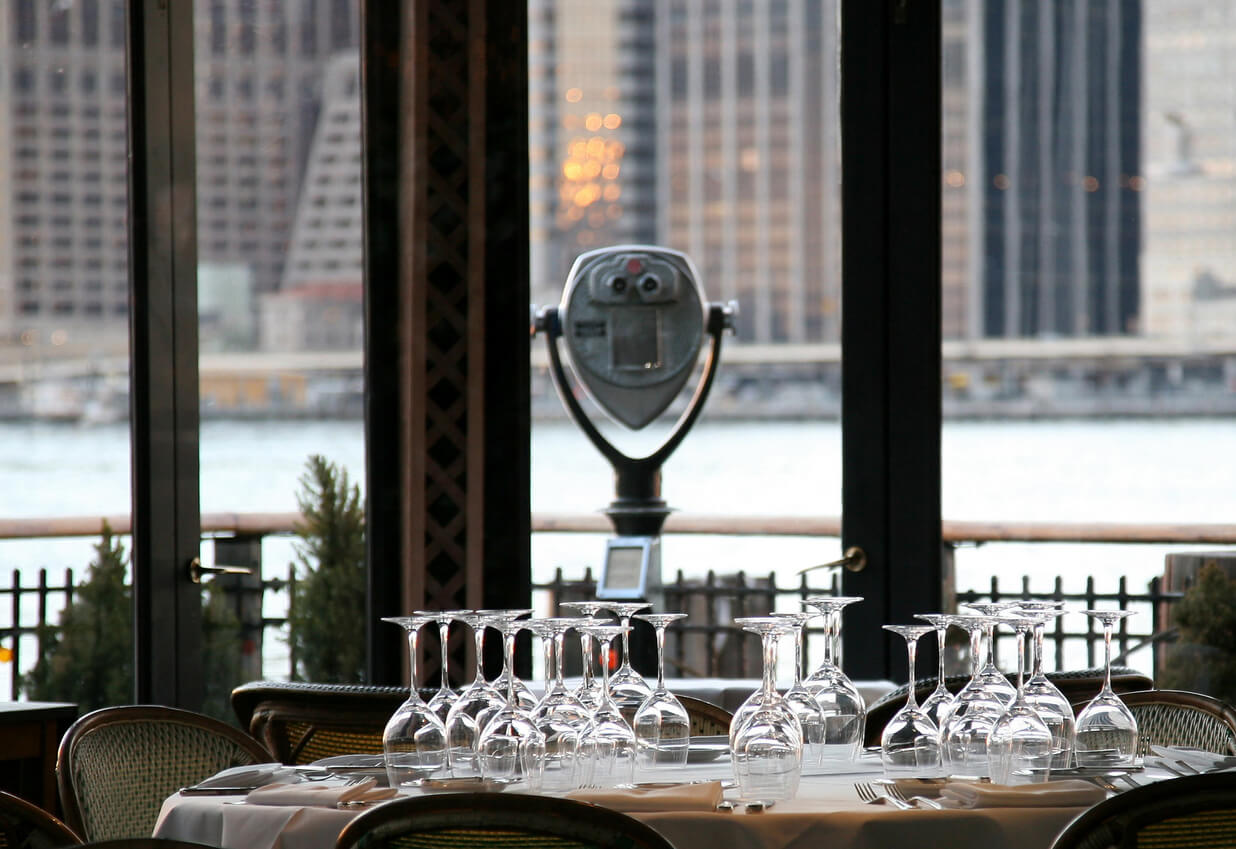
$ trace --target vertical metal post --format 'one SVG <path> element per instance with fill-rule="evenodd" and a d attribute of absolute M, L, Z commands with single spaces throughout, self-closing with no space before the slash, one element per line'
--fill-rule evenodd
<path fill-rule="evenodd" d="M 136 701 L 197 709 L 203 694 L 200 642 L 201 589 L 188 578 L 188 562 L 200 552 L 200 525 L 198 483 L 198 324 L 197 317 L 193 4 L 158 0 L 130 0 L 128 7 L 130 202 L 131 355 L 132 537 Z"/>

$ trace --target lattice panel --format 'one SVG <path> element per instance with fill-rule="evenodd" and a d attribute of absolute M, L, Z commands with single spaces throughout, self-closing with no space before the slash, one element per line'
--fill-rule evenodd
<path fill-rule="evenodd" d="M 425 609 L 454 609 L 466 606 L 466 534 L 469 521 L 467 479 L 469 324 L 469 204 L 484 202 L 483 192 L 473 192 L 469 179 L 470 162 L 485 152 L 469 148 L 472 103 L 484 103 L 483 93 L 469 90 L 469 3 L 428 2 L 426 44 L 431 55 L 426 90 L 425 150 L 416 154 L 424 171 L 427 230 L 426 258 L 424 396 L 420 400 L 425 425 L 424 537 Z M 437 633 L 427 628 L 422 681 L 436 681 L 441 669 Z M 462 670 L 467 640 L 461 629 L 455 629 L 451 666 Z"/>

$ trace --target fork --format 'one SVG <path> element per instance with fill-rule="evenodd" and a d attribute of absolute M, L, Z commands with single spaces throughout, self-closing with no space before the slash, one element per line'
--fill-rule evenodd
<path fill-rule="evenodd" d="M 854 783 L 856 793 L 863 802 L 868 804 L 885 803 L 902 810 L 912 810 L 914 806 L 900 798 L 889 795 L 878 793 L 869 783 L 861 782 Z"/>
<path fill-rule="evenodd" d="M 899 800 L 906 803 L 909 808 L 921 808 L 942 809 L 942 807 L 936 800 L 928 798 L 924 796 L 916 796 L 911 798 L 907 798 L 899 786 L 895 784 L 883 784 L 882 787 L 884 791 L 891 800 Z"/>

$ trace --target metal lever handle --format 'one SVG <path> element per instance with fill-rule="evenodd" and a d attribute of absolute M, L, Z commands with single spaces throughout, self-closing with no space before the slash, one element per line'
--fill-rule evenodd
<path fill-rule="evenodd" d="M 864 551 L 858 546 L 852 546 L 846 549 L 843 557 L 837 560 L 804 568 L 798 571 L 800 575 L 810 571 L 831 568 L 844 567 L 850 571 L 855 572 L 863 571 L 867 564 L 867 557 Z"/>
<path fill-rule="evenodd" d="M 189 579 L 196 584 L 200 584 L 204 574 L 253 574 L 253 569 L 245 567 L 229 566 L 203 565 L 199 557 L 194 557 L 188 562 Z"/>

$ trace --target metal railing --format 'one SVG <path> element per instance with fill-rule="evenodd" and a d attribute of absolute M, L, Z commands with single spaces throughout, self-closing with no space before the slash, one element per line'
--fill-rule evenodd
<path fill-rule="evenodd" d="M 686 579 L 681 572 L 663 588 L 667 608 L 689 612 L 690 618 L 680 626 L 682 639 L 671 642 L 667 660 L 681 676 L 750 677 L 758 673 L 759 653 L 754 640 L 729 624 L 735 616 L 798 608 L 797 601 L 813 594 L 829 594 L 835 587 L 810 585 L 805 574 L 792 586 L 778 586 L 775 574 L 755 577 L 742 572 L 721 577 L 711 571 L 702 579 Z M 1236 525 L 944 522 L 945 543 L 1030 542 L 1236 544 Z M 1143 592 L 1131 591 L 1123 576 L 1114 591 L 1101 590 L 1091 577 L 1082 592 L 1065 592 L 1058 576 L 1050 592 L 1031 592 L 1028 577 L 1019 588 L 1006 589 L 994 577 L 988 588 L 956 591 L 956 602 L 1021 598 L 1053 598 L 1092 607 L 1101 602 L 1115 602 L 1118 607 L 1150 613 L 1133 619 L 1150 623 L 1146 629 L 1123 620 L 1114 640 L 1122 657 L 1149 645 L 1157 663 L 1168 607 L 1181 594 L 1164 591 L 1158 578 Z M 49 583 L 48 570 L 40 569 L 36 584 L 25 585 L 20 572 L 13 570 L 9 586 L 0 588 L 0 596 L 8 596 L 9 623 L 0 625 L 0 647 L 9 646 L 11 691 L 16 696 L 19 674 L 28 667 L 21 639 L 54 633 L 59 612 L 73 603 L 74 569 L 67 568 L 59 584 Z M 666 534 L 837 538 L 841 532 L 839 518 L 720 516 L 672 514 L 666 524 Z M 219 513 L 202 515 L 203 539 L 234 542 L 291 535 L 300 517 L 294 513 Z M 66 517 L 51 519 L 0 520 L 0 540 L 98 537 L 103 520 L 98 517 Z M 533 514 L 535 533 L 610 533 L 608 519 L 595 514 Z M 1103 635 L 1090 622 L 1084 631 L 1067 631 L 1059 620 L 1048 633 L 1058 668 L 1063 668 L 1067 644 L 1084 643 L 1089 664 L 1095 666 Z M 559 568 L 550 582 L 533 585 L 554 611 L 561 600 L 591 596 L 596 588 L 590 569 L 579 579 L 568 579 Z M 289 569 L 287 578 L 269 577 L 242 592 L 259 592 L 264 600 L 284 592 L 289 603 L 295 574 Z M 263 636 L 285 626 L 286 618 L 265 616 L 251 625 Z M 130 529 L 128 516 L 112 516 L 106 520 L 115 536 L 125 536 Z M 260 674 L 281 678 L 295 669 L 295 656 L 287 657 L 287 669 L 262 669 Z M 804 666 L 824 632 L 810 629 Z M 31 616 L 26 599 L 35 599 Z"/>

